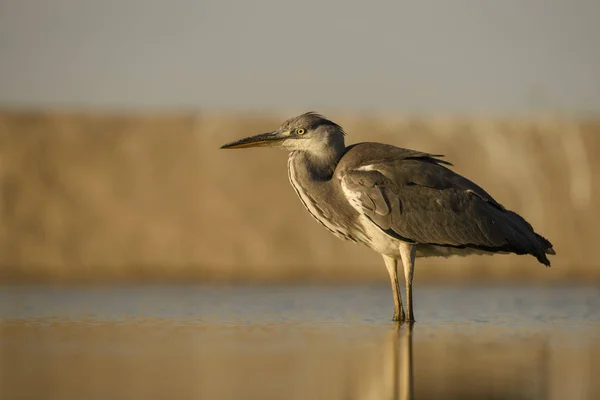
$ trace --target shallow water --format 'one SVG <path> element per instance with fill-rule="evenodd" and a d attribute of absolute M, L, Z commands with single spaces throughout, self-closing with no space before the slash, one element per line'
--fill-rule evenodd
<path fill-rule="evenodd" d="M 111 286 L 102 287 L 0 286 L 0 398 L 91 399 L 112 398 L 291 399 L 360 399 L 427 398 L 600 399 L 600 383 L 595 377 L 600 369 L 600 287 L 506 287 L 416 286 L 415 298 L 417 322 L 412 329 L 391 323 L 392 299 L 388 285 L 367 286 Z"/>

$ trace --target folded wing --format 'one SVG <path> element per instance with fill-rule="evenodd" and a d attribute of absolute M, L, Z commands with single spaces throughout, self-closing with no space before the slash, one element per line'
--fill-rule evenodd
<path fill-rule="evenodd" d="M 442 165 L 447 163 L 433 155 L 400 149 L 406 151 L 393 159 L 370 160 L 346 170 L 340 174 L 341 185 L 354 208 L 367 217 L 388 235 L 409 242 L 463 248 L 467 247 L 494 252 L 513 252 L 519 254 L 531 254 L 544 264 L 549 265 L 545 252 L 551 253 L 552 244 L 534 232 L 530 224 L 517 214 L 507 210 L 477 185 Z"/>

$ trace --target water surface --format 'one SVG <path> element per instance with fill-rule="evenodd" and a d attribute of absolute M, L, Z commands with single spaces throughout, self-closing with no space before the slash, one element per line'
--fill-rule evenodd
<path fill-rule="evenodd" d="M 600 368 L 600 287 L 416 287 L 415 299 L 417 322 L 412 329 L 391 323 L 392 299 L 388 285 L 360 286 L 137 286 L 74 287 L 54 286 L 0 286 L 0 393 L 2 398 L 96 399 L 107 398 L 296 399 L 488 398 L 533 399 L 600 399 L 600 385 L 594 377 Z"/>

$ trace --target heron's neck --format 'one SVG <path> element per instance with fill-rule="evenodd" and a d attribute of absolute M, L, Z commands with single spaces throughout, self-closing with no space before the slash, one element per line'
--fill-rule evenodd
<path fill-rule="evenodd" d="M 306 151 L 295 151 L 290 154 L 290 162 L 294 164 L 295 169 L 307 178 L 318 181 L 323 181 L 331 179 L 336 167 L 344 152 L 344 148 L 332 148 L 327 151 L 317 153 Z"/>

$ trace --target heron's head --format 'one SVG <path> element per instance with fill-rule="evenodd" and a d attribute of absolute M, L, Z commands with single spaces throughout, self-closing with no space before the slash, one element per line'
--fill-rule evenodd
<path fill-rule="evenodd" d="M 304 151 L 315 153 L 328 152 L 332 150 L 344 149 L 344 131 L 339 125 L 314 112 L 309 112 L 296 117 L 291 118 L 284 122 L 277 130 L 245 138 L 223 145 L 220 149 L 232 149 L 254 147 L 275 147 L 285 149 L 289 151 Z"/>

